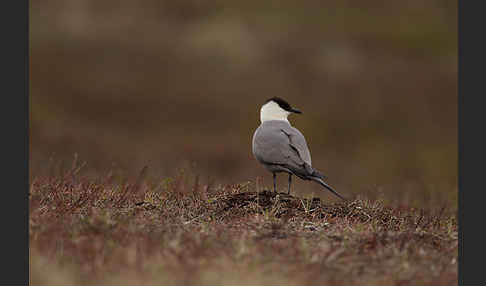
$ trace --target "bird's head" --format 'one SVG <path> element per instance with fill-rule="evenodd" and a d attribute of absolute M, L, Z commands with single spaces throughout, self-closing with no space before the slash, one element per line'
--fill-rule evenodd
<path fill-rule="evenodd" d="M 302 114 L 302 112 L 298 110 L 291 107 L 289 103 L 282 99 L 277 97 L 274 97 L 269 99 L 265 102 L 261 108 L 260 113 L 260 118 L 262 123 L 269 120 L 282 120 L 288 122 L 287 117 L 292 113 Z"/>

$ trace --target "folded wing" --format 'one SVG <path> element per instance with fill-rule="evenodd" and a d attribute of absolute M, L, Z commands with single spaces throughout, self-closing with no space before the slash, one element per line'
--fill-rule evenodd
<path fill-rule="evenodd" d="M 271 164 L 280 165 L 290 170 L 296 175 L 304 179 L 309 179 L 310 176 L 319 176 L 321 174 L 314 170 L 311 165 L 311 159 L 309 150 L 305 138 L 299 130 L 288 125 L 283 125 L 279 124 L 274 126 L 267 124 L 259 127 L 255 133 L 253 141 L 254 154 L 257 159 L 266 164 Z"/>

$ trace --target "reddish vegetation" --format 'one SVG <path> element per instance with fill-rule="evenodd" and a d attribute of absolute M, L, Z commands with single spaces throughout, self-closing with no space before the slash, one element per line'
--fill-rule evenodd
<path fill-rule="evenodd" d="M 29 166 L 31 176 L 29 229 L 31 285 L 39 285 L 300 285 L 457 285 L 457 116 L 457 1 L 278 1 L 278 8 L 267 1 L 97 1 L 34 0 L 30 2 Z M 274 95 L 284 98 L 305 113 L 289 119 L 304 134 L 311 150 L 313 166 L 330 177 L 328 183 L 351 200 L 340 203 L 317 184 L 295 179 L 291 196 L 263 191 L 262 186 L 272 184 L 270 174 L 252 157 L 251 138 L 259 123 L 260 104 Z M 81 172 L 75 160 L 72 171 L 65 172 L 73 155 L 89 162 L 87 169 Z M 151 173 L 125 181 L 125 177 L 134 176 L 147 164 Z M 287 177 L 279 176 L 278 187 L 287 186 Z M 315 199 L 303 196 L 314 192 L 320 197 Z"/>
<path fill-rule="evenodd" d="M 457 224 L 455 215 L 443 208 L 433 212 L 410 208 L 390 208 L 379 202 L 361 198 L 329 205 L 317 198 L 310 199 L 266 191 L 256 192 L 243 185 L 195 188 L 200 191 L 176 190 L 177 182 L 167 183 L 161 188 L 141 177 L 134 184 L 110 182 L 109 178 L 87 179 L 71 173 L 63 176 L 35 178 L 30 189 L 30 221 L 31 281 L 33 285 L 84 285 L 88 282 L 97 285 L 138 285 L 142 283 L 199 285 L 230 284 L 238 285 L 278 283 L 285 285 L 372 285 L 455 285 L 457 281 Z"/>

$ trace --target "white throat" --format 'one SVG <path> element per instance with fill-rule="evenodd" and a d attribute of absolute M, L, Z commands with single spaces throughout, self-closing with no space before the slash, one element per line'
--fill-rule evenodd
<path fill-rule="evenodd" d="M 265 104 L 261 107 L 260 114 L 260 119 L 263 124 L 264 121 L 275 120 L 279 120 L 289 122 L 287 118 L 290 113 L 290 112 L 287 111 L 281 108 L 277 103 L 273 101 L 269 101 L 269 102 Z"/>

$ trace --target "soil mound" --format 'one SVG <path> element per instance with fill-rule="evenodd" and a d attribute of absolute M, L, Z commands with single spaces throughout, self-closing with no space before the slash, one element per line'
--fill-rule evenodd
<path fill-rule="evenodd" d="M 219 206 L 218 208 L 220 212 L 242 213 L 240 212 L 255 213 L 272 212 L 276 217 L 289 216 L 309 215 L 321 217 L 340 217 L 349 216 L 354 217 L 364 221 L 371 217 L 367 214 L 364 206 L 360 206 L 359 201 L 347 202 L 340 202 L 329 204 L 324 204 L 319 197 L 307 198 L 296 197 L 285 193 L 279 193 L 267 190 L 260 192 L 246 192 L 231 194 L 220 198 L 214 202 Z"/>

